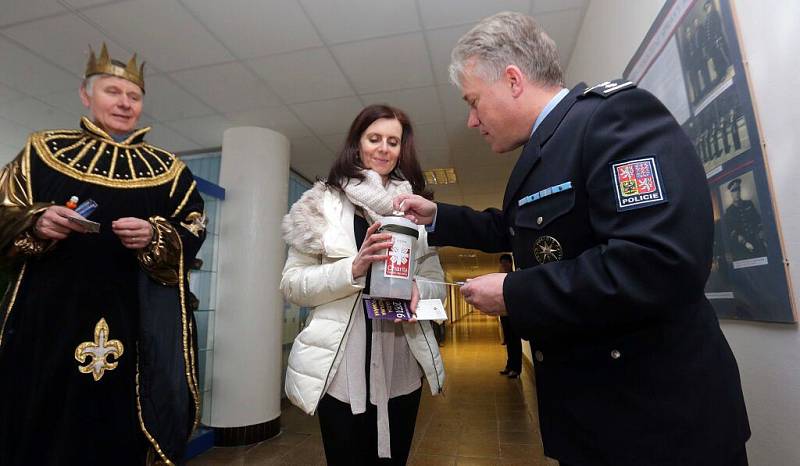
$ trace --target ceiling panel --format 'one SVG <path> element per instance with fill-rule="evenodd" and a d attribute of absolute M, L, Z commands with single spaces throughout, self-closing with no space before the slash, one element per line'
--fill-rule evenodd
<path fill-rule="evenodd" d="M 436 185 L 428 186 L 434 193 L 434 200 L 456 205 L 463 205 L 463 197 L 461 191 L 461 186 L 457 183 L 452 185 Z"/>
<path fill-rule="evenodd" d="M 75 116 L 65 111 L 52 107 L 32 98 L 23 99 L 5 103 L 0 108 L 0 117 L 10 120 L 30 129 L 64 129 L 76 127 L 77 122 Z"/>
<path fill-rule="evenodd" d="M 550 37 L 554 40 L 557 46 L 562 69 L 566 69 L 575 44 L 580 27 L 583 11 L 579 9 L 572 9 L 538 15 L 537 19 Z"/>
<path fill-rule="evenodd" d="M 355 97 L 347 97 L 345 98 L 297 104 L 291 106 L 303 122 L 307 125 L 319 136 L 341 133 L 347 132 L 352 121 L 356 117 L 363 107 L 360 100 Z"/>
<path fill-rule="evenodd" d="M 3 5 L 2 14 L 0 17 L 0 27 L 24 21 L 27 21 L 52 15 L 67 12 L 68 10 L 54 0 L 27 0 L 15 2 L 13 6 L 9 5 Z"/>
<path fill-rule="evenodd" d="M 97 6 L 107 4 L 118 3 L 124 1 L 130 1 L 128 0 L 57 0 L 66 4 L 75 9 L 86 8 L 86 7 Z"/>
<path fill-rule="evenodd" d="M 454 124 L 459 127 L 466 128 L 467 119 L 469 107 L 463 99 L 460 90 L 456 86 L 449 84 L 438 85 L 437 88 L 442 104 L 445 119 L 449 124 Z"/>
<path fill-rule="evenodd" d="M 280 133 L 291 139 L 309 137 L 313 135 L 309 130 L 287 106 L 280 107 L 275 107 L 263 108 L 245 111 L 226 113 L 225 117 L 230 121 L 233 126 L 253 126 L 271 129 Z"/>
<path fill-rule="evenodd" d="M 464 25 L 434 30 L 427 31 L 426 36 L 430 52 L 436 83 L 441 85 L 445 85 L 449 84 L 449 72 L 448 70 L 451 58 L 451 52 L 459 39 L 474 26 L 474 23 Z"/>
<path fill-rule="evenodd" d="M 327 135 L 319 136 L 325 146 L 334 154 L 338 153 L 343 147 L 347 136 L 346 132 L 342 133 L 339 133 Z"/>
<path fill-rule="evenodd" d="M 3 166 L 11 161 L 19 154 L 20 148 L 16 146 L 5 144 L 0 143 L 0 166 Z"/>
<path fill-rule="evenodd" d="M 426 28 L 435 28 L 479 21 L 483 18 L 502 11 L 518 11 L 527 14 L 530 8 L 530 0 L 446 0 L 424 1 L 419 2 L 422 13 L 423 22 Z"/>
<path fill-rule="evenodd" d="M 222 145 L 223 135 L 224 131 L 231 126 L 230 122 L 221 116 L 215 115 L 208 115 L 208 116 L 172 121 L 168 123 L 168 127 L 172 129 L 182 136 L 187 138 L 205 148 L 218 147 Z"/>
<path fill-rule="evenodd" d="M 79 96 L 79 92 L 76 85 L 76 89 L 72 89 L 51 94 L 45 95 L 39 99 L 45 103 L 65 111 L 77 117 L 84 115 L 88 115 L 89 111 L 82 103 Z M 76 117 L 75 125 L 79 124 Z"/>
<path fill-rule="evenodd" d="M 449 149 L 445 148 L 438 148 L 428 149 L 420 148 L 417 152 L 418 156 L 418 160 L 423 170 L 427 170 L 437 168 L 452 168 L 453 166 Z"/>
<path fill-rule="evenodd" d="M 233 58 L 220 43 L 175 0 L 140 0 L 113 4 L 85 10 L 81 13 L 101 26 L 104 31 L 118 41 L 130 47 L 155 66 L 163 71 L 170 71 L 229 61 Z"/>
<path fill-rule="evenodd" d="M 214 110 L 181 88 L 165 76 L 150 76 L 146 80 L 147 93 L 144 99 L 144 110 L 158 120 L 163 121 L 170 121 L 211 114 Z"/>
<path fill-rule="evenodd" d="M 542 13 L 570 9 L 586 9 L 589 0 L 532 0 L 533 6 L 531 13 L 535 16 Z"/>
<path fill-rule="evenodd" d="M 414 129 L 417 146 L 419 151 L 432 150 L 444 150 L 449 151 L 450 147 L 448 141 L 444 123 L 440 122 L 421 125 L 415 125 Z"/>
<path fill-rule="evenodd" d="M 372 93 L 400 89 L 428 86 L 433 85 L 433 78 L 422 33 L 412 34 L 345 44 L 332 47 L 332 51 L 358 93 Z"/>
<path fill-rule="evenodd" d="M 0 83 L 0 103 L 8 102 L 9 101 L 19 99 L 24 97 L 24 95 Z"/>
<path fill-rule="evenodd" d="M 228 0 L 224 1 L 214 0 L 180 0 L 201 21 L 239 58 L 249 58 L 319 46 L 323 44 L 302 9 L 295 0 Z"/>
<path fill-rule="evenodd" d="M 282 54 L 250 61 L 249 64 L 259 76 L 261 76 L 286 103 L 296 103 L 350 96 L 355 94 L 327 48 L 317 48 L 294 53 Z"/>
<path fill-rule="evenodd" d="M 89 56 L 89 45 L 99 55 L 102 42 L 106 43 L 111 57 L 126 63 L 131 58 L 131 53 L 124 49 L 92 26 L 75 15 L 64 15 L 27 23 L 5 29 L 3 33 L 48 60 L 61 66 L 77 75 L 83 75 Z M 53 36 L 49 34 L 43 34 L 42 31 L 58 31 L 58 40 L 53 40 Z M 141 56 L 138 63 L 141 64 Z"/>
<path fill-rule="evenodd" d="M 23 148 L 28 136 L 32 131 L 32 130 L 12 121 L 0 117 L 0 140 L 3 144 L 17 148 L 15 152 L 19 152 Z"/>
<path fill-rule="evenodd" d="M 231 112 L 256 108 L 281 105 L 280 100 L 262 81 L 243 65 L 237 61 L 225 64 L 215 65 L 172 73 L 171 76 L 181 84 L 181 86 L 220 112 Z"/>
<path fill-rule="evenodd" d="M 316 26 L 326 43 L 331 44 L 416 31 L 420 30 L 420 26 L 414 0 L 300 0 L 308 15 Z"/>
<path fill-rule="evenodd" d="M 151 130 L 146 137 L 146 141 L 152 144 L 171 152 L 179 152 L 200 149 L 201 146 L 185 138 L 173 130 L 158 122 L 148 123 L 143 122 L 143 126 L 152 126 Z"/>
<path fill-rule="evenodd" d="M 333 162 L 333 154 L 315 137 L 308 138 L 294 139 L 291 142 L 291 167 L 309 180 L 313 180 L 327 177 L 330 168 Z"/>
<path fill-rule="evenodd" d="M 55 92 L 78 87 L 80 82 L 76 71 L 75 75 L 64 72 L 59 68 L 48 63 L 31 53 L 21 48 L 4 38 L 0 37 L 0 64 L 0 82 L 16 90 L 32 95 L 38 95 Z"/>
<path fill-rule="evenodd" d="M 431 86 L 427 87 L 395 91 L 371 94 L 364 94 L 361 96 L 366 105 L 381 103 L 385 103 L 403 110 L 407 114 L 414 125 L 438 122 L 443 121 L 443 116 L 437 93 L 436 87 Z"/>

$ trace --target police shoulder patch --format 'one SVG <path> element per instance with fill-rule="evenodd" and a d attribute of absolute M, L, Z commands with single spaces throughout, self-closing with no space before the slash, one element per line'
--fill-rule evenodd
<path fill-rule="evenodd" d="M 577 98 L 586 98 L 592 96 L 598 96 L 606 98 L 622 90 L 634 88 L 637 86 L 631 81 L 619 79 L 617 80 L 603 82 L 588 88 Z"/>
<path fill-rule="evenodd" d="M 667 198 L 659 170 L 658 164 L 655 155 L 650 155 L 627 160 L 612 162 L 610 166 L 614 183 L 616 207 L 618 212 L 656 205 L 667 202 Z"/>

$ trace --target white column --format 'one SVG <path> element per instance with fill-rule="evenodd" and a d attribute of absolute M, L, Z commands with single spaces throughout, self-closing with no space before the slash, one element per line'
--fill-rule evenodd
<path fill-rule="evenodd" d="M 281 134 L 268 129 L 253 127 L 239 127 L 226 130 L 223 139 L 220 175 L 220 185 L 226 188 L 226 198 L 222 206 L 218 251 L 217 306 L 215 314 L 212 395 L 210 423 L 212 427 L 241 427 L 259 424 L 277 419 L 280 415 L 282 352 L 283 299 L 278 287 L 286 254 L 280 226 L 287 208 L 290 152 L 290 141 Z"/>

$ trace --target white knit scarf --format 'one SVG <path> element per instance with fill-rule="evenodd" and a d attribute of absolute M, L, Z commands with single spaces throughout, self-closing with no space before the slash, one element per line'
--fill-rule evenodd
<path fill-rule="evenodd" d="M 402 180 L 391 180 L 384 186 L 381 175 L 371 170 L 364 170 L 365 180 L 351 179 L 343 186 L 344 193 L 354 205 L 363 209 L 369 224 L 373 223 L 380 217 L 391 215 L 393 211 L 393 198 L 400 194 L 409 194 L 413 192 L 410 182 Z"/>

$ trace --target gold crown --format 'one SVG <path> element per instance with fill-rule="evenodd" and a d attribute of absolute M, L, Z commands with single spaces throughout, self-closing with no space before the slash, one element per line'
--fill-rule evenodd
<path fill-rule="evenodd" d="M 102 45 L 99 60 L 96 56 L 90 45 L 90 56 L 87 64 L 84 78 L 99 74 L 106 74 L 119 77 L 127 80 L 139 86 L 143 92 L 145 88 L 144 83 L 144 61 L 137 69 L 137 58 L 135 52 L 128 62 L 127 66 L 123 67 L 113 61 L 109 56 L 106 45 L 104 42 Z"/>

